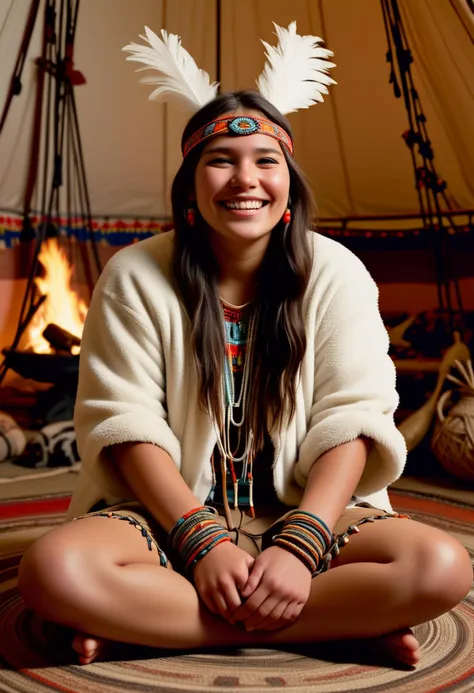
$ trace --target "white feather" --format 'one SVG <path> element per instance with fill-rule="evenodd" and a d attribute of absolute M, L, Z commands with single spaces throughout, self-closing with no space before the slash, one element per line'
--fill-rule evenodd
<path fill-rule="evenodd" d="M 211 84 L 208 73 L 198 68 L 192 56 L 182 47 L 180 37 L 161 29 L 162 40 L 153 31 L 145 27 L 146 36 L 140 36 L 149 46 L 134 43 L 129 44 L 121 49 L 132 54 L 125 59 L 145 64 L 136 71 L 151 69 L 158 73 L 140 79 L 140 82 L 158 86 L 150 95 L 148 99 L 166 102 L 173 101 L 189 113 L 194 113 L 217 96 L 217 83 Z"/>
<path fill-rule="evenodd" d="M 333 55 L 331 51 L 320 46 L 321 38 L 314 36 L 301 36 L 296 33 L 296 22 L 291 22 L 287 30 L 274 23 L 278 40 L 278 46 L 274 47 L 263 41 L 267 60 L 263 71 L 256 81 L 261 94 L 283 114 L 289 113 L 313 105 L 315 101 L 323 102 L 323 94 L 328 94 L 327 86 L 337 83 L 326 73 L 336 65 L 327 59 Z"/>

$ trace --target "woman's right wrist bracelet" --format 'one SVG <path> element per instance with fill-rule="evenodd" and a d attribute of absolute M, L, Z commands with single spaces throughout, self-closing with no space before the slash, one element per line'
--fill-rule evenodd
<path fill-rule="evenodd" d="M 229 532 L 216 521 L 213 513 L 204 506 L 200 506 L 187 513 L 177 521 L 170 531 L 169 540 L 172 547 L 179 553 L 187 569 L 191 569 L 212 549 L 219 544 L 230 540 Z"/>

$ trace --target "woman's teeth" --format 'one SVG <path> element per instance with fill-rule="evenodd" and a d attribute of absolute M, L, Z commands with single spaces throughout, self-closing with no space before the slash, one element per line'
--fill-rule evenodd
<path fill-rule="evenodd" d="M 258 209 L 262 207 L 264 203 L 261 201 L 255 200 L 250 201 L 234 202 L 224 202 L 225 207 L 232 209 L 243 209 L 241 210 L 250 209 Z"/>

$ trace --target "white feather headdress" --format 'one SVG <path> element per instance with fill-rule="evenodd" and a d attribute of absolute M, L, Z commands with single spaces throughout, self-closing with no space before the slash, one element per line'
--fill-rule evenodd
<path fill-rule="evenodd" d="M 279 44 L 275 48 L 262 40 L 266 50 L 267 63 L 257 81 L 259 92 L 283 114 L 313 105 L 315 101 L 323 102 L 323 94 L 328 94 L 327 86 L 337 83 L 326 73 L 336 65 L 327 59 L 333 55 L 331 51 L 320 46 L 321 38 L 313 36 L 301 36 L 296 33 L 296 22 L 291 22 L 287 30 L 274 23 Z M 198 67 L 192 57 L 182 46 L 180 37 L 161 30 L 162 39 L 146 26 L 146 36 L 139 35 L 149 46 L 131 43 L 121 49 L 131 54 L 125 59 L 144 64 L 138 71 L 153 69 L 155 74 L 142 78 L 140 82 L 157 86 L 148 99 L 166 102 L 174 101 L 191 115 L 218 95 L 218 83 L 211 83 L 208 73 Z"/>
<path fill-rule="evenodd" d="M 215 98 L 217 94 L 217 83 L 211 84 L 209 76 L 204 70 L 198 68 L 193 58 L 182 46 L 180 37 L 162 30 L 161 40 L 149 27 L 145 27 L 146 36 L 140 35 L 140 38 L 147 42 L 148 46 L 141 45 L 136 43 L 131 43 L 121 49 L 132 54 L 125 59 L 145 64 L 138 71 L 153 69 L 157 74 L 142 78 L 140 82 L 158 86 L 149 96 L 149 100 L 173 101 L 190 114 L 194 113 L 207 103 Z"/>
<path fill-rule="evenodd" d="M 267 61 L 263 71 L 257 80 L 257 85 L 261 94 L 281 112 L 285 114 L 313 105 L 315 101 L 323 102 L 323 94 L 328 94 L 327 86 L 337 83 L 326 73 L 336 65 L 327 59 L 333 56 L 333 52 L 318 45 L 323 40 L 319 37 L 313 36 L 301 36 L 296 33 L 296 22 L 291 22 L 287 30 L 274 23 L 279 44 L 276 48 L 261 40 L 266 49 Z"/>

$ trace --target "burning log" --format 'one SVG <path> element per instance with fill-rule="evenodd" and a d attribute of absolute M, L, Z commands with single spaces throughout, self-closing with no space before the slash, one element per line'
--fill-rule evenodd
<path fill-rule="evenodd" d="M 56 324 L 51 323 L 50 322 L 42 333 L 45 340 L 55 349 L 59 351 L 64 351 L 71 353 L 73 347 L 79 347 L 81 343 L 81 339 Z"/>
<path fill-rule="evenodd" d="M 80 349 L 80 339 L 87 310 L 86 304 L 71 287 L 73 268 L 57 238 L 50 238 L 43 245 L 38 259 L 44 269 L 43 276 L 35 277 L 35 286 L 44 301 L 34 315 L 25 332 L 21 347 L 24 351 L 47 354 L 56 351 L 62 351 L 63 353 L 77 355 Z M 52 341 L 44 337 L 46 330 L 51 336 Z M 56 331 L 62 329 L 62 334 Z M 49 332 L 52 325 L 53 330 Z"/>

